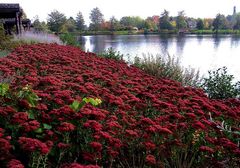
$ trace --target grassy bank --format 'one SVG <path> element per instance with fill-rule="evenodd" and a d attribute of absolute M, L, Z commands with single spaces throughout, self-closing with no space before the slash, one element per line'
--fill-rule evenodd
<path fill-rule="evenodd" d="M 192 34 L 217 34 L 215 33 L 220 34 L 240 34 L 240 30 L 218 30 L 217 32 L 212 30 L 193 30 L 189 32 Z"/>
<path fill-rule="evenodd" d="M 152 31 L 140 30 L 138 31 L 103 31 L 91 31 L 77 32 L 71 33 L 71 34 L 79 36 L 82 35 L 131 35 L 154 34 L 179 34 L 179 31 L 177 30 L 168 30 Z M 184 33 L 185 34 L 239 34 L 240 36 L 240 30 L 218 30 L 217 32 L 212 30 L 190 30 Z"/>

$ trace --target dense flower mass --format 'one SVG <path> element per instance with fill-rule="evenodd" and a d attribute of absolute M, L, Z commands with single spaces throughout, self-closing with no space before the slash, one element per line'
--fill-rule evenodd
<path fill-rule="evenodd" d="M 134 66 L 130 66 L 123 62 L 99 57 L 93 53 L 85 52 L 77 48 L 52 44 L 38 44 L 19 47 L 7 57 L 1 58 L 0 65 L 0 72 L 1 78 L 11 78 L 11 91 L 15 93 L 15 99 L 10 96 L 0 96 L 0 165 L 17 167 L 32 165 L 50 167 L 70 167 L 74 168 L 89 167 L 95 168 L 99 167 L 162 167 L 166 165 L 173 167 L 210 167 L 224 163 L 223 168 L 232 165 L 239 165 L 240 155 L 239 141 L 240 137 L 240 99 L 231 99 L 223 101 L 209 99 L 202 90 L 189 87 L 183 87 L 180 83 L 166 79 L 159 79 L 149 75 Z M 78 104 L 72 105 L 76 99 L 80 103 L 84 97 L 95 98 L 103 102 L 98 106 L 87 104 L 77 111 Z M 182 156 L 187 156 L 186 160 L 182 161 Z"/>
<path fill-rule="evenodd" d="M 24 166 L 19 160 L 13 159 L 7 164 L 7 168 L 24 168 Z"/>
<path fill-rule="evenodd" d="M 49 149 L 47 145 L 36 139 L 29 138 L 23 137 L 19 137 L 18 143 L 19 143 L 22 149 L 27 151 L 32 152 L 38 151 L 43 154 L 47 154 L 49 151 Z"/>

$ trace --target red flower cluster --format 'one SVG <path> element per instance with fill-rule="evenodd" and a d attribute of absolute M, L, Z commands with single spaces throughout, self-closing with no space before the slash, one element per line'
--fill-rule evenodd
<path fill-rule="evenodd" d="M 23 150 L 25 150 L 29 152 L 33 152 L 38 151 L 43 154 L 47 154 L 48 153 L 50 149 L 49 148 L 46 144 L 42 142 L 37 139 L 35 139 L 24 137 L 20 137 L 18 141 L 18 142 Z"/>
<path fill-rule="evenodd" d="M 72 164 L 60 167 L 63 168 L 101 168 L 99 166 L 95 165 L 83 165 L 76 163 L 72 163 Z"/>
<path fill-rule="evenodd" d="M 76 127 L 72 124 L 67 122 L 62 122 L 61 124 L 57 129 L 58 131 L 63 132 L 69 132 L 74 130 L 75 128 Z"/>
<path fill-rule="evenodd" d="M 33 131 L 39 128 L 40 127 L 40 123 L 38 121 L 34 120 L 28 122 L 26 122 L 21 125 L 24 129 L 24 131 L 28 132 Z"/>
<path fill-rule="evenodd" d="M 91 164 L 98 162 L 102 166 L 108 167 L 111 162 L 110 158 L 114 158 L 113 166 L 118 167 L 119 160 L 131 160 L 130 156 L 142 153 L 141 157 L 149 164 L 155 164 L 157 158 L 167 157 L 178 152 L 184 146 L 190 145 L 191 152 L 195 152 L 200 156 L 202 151 L 207 155 L 217 152 L 220 159 L 224 159 L 230 155 L 236 158 L 240 157 L 238 141 L 240 128 L 240 100 L 234 99 L 222 101 L 209 99 L 201 90 L 189 87 L 183 87 L 177 82 L 166 79 L 159 79 L 149 75 L 133 66 L 128 66 L 126 63 L 99 57 L 92 53 L 86 53 L 77 48 L 52 44 L 39 44 L 20 47 L 6 57 L 0 59 L 0 71 L 3 77 L 13 76 L 11 87 L 16 90 L 29 84 L 40 99 L 36 107 L 29 107 L 26 101 L 17 101 L 17 107 L 12 107 L 8 99 L 0 99 L 4 104 L 0 104 L 0 125 L 0 150 L 0 159 L 10 161 L 5 157 L 5 153 L 16 155 L 12 146 L 19 145 L 24 151 L 47 153 L 54 147 L 54 152 L 64 149 L 66 156 L 75 156 L 67 161 L 63 159 L 62 163 L 78 161 Z M 77 112 L 70 108 L 70 104 L 75 100 L 81 101 L 83 97 L 100 98 L 103 102 L 100 106 L 94 107 L 88 104 Z M 231 131 L 220 128 L 223 121 Z M 70 166 L 77 167 L 82 166 L 75 163 Z M 193 159 L 196 163 L 202 159 Z M 152 154 L 145 157 L 146 153 Z M 53 142 L 50 146 L 47 142 Z M 137 166 L 137 163 L 132 163 L 133 165 Z M 14 144 L 17 140 L 19 144 Z M 10 137 L 14 138 L 11 142 Z M 54 162 L 53 158 L 50 162 Z"/>
<path fill-rule="evenodd" d="M 214 153 L 214 149 L 211 148 L 207 146 L 201 146 L 199 149 L 200 151 L 205 152 Z"/>
<path fill-rule="evenodd" d="M 7 168 L 24 168 L 24 166 L 19 160 L 13 159 L 9 161 L 7 165 Z"/>
<path fill-rule="evenodd" d="M 155 165 L 156 164 L 156 160 L 154 156 L 149 154 L 149 155 L 146 156 L 146 162 L 151 165 Z"/>
<path fill-rule="evenodd" d="M 102 144 L 98 142 L 91 142 L 90 145 L 95 151 L 100 152 L 102 149 Z"/>

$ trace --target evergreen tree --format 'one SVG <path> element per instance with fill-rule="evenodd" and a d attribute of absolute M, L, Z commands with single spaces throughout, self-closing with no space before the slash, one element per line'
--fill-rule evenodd
<path fill-rule="evenodd" d="M 161 14 L 161 16 L 159 20 L 159 28 L 161 29 L 165 29 L 172 30 L 173 29 L 173 25 L 172 27 L 169 16 L 169 12 L 167 10 L 163 10 L 165 11 Z"/>
<path fill-rule="evenodd" d="M 77 30 L 81 31 L 85 30 L 85 26 L 86 28 L 85 23 L 83 16 L 81 12 L 78 12 L 76 19 L 76 26 Z"/>

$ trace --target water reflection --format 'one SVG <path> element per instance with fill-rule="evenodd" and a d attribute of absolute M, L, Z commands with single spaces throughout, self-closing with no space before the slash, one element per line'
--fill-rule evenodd
<path fill-rule="evenodd" d="M 98 53 L 103 51 L 112 46 L 115 50 L 119 51 L 125 55 L 129 54 L 132 58 L 137 55 L 141 57 L 143 53 L 147 54 L 149 53 L 154 55 L 156 54 L 176 56 L 181 58 L 183 66 L 190 66 L 195 68 L 199 68 L 201 72 L 205 73 L 209 70 L 213 68 L 218 68 L 223 66 L 227 66 L 230 72 L 236 76 L 239 76 L 240 81 L 240 71 L 239 67 L 240 57 L 240 36 L 228 35 L 222 35 L 218 36 L 214 35 L 187 35 L 181 36 L 171 35 L 169 36 L 163 35 L 99 35 L 97 36 L 85 36 L 79 37 L 79 42 L 85 51 L 96 52 Z"/>
<path fill-rule="evenodd" d="M 203 40 L 203 35 L 197 35 L 196 37 L 199 45 L 201 45 L 201 44 Z"/>
<path fill-rule="evenodd" d="M 176 41 L 177 49 L 177 53 L 180 55 L 178 56 L 182 56 L 184 51 L 184 49 L 186 38 L 182 35 L 181 35 L 177 37 L 177 43 Z"/>
<path fill-rule="evenodd" d="M 239 42 L 240 42 L 239 40 L 240 36 L 238 35 L 234 36 L 232 36 L 231 39 L 231 48 L 235 48 L 239 46 Z"/>
<path fill-rule="evenodd" d="M 220 35 L 213 35 L 214 43 L 214 48 L 217 50 L 219 46 L 221 40 Z"/>
<path fill-rule="evenodd" d="M 161 35 L 163 36 L 160 36 L 159 40 L 160 38 L 159 42 L 159 46 L 161 49 L 162 56 L 163 55 L 168 55 L 169 53 L 169 49 L 168 51 L 169 45 L 169 41 L 167 36 Z"/>

